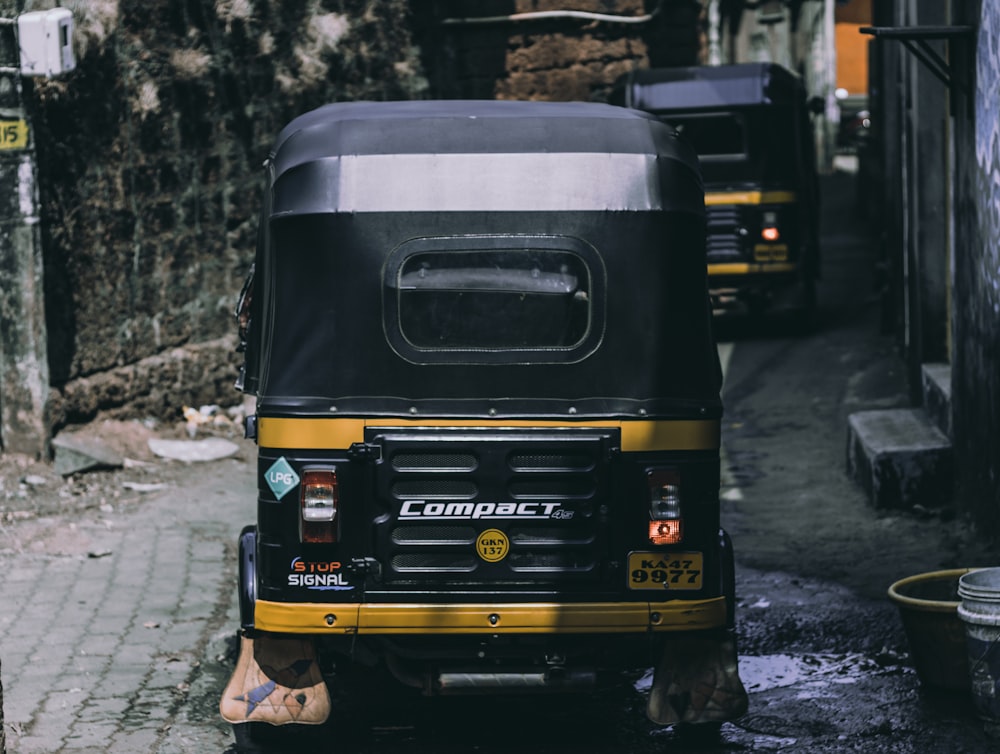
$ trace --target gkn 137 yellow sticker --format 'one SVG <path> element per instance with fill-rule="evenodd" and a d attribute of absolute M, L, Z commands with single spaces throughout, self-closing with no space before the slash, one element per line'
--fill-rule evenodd
<path fill-rule="evenodd" d="M 663 591 L 696 590 L 701 589 L 703 574 L 703 554 L 699 552 L 673 552 L 669 553 L 633 552 L 628 555 L 628 585 L 630 589 L 655 590 Z"/>

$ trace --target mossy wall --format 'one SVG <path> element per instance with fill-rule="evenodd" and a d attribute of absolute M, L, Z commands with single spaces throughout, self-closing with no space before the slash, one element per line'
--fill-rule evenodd
<path fill-rule="evenodd" d="M 636 66 L 694 63 L 697 57 L 699 4 L 693 0 L 665 0 L 651 22 L 631 24 L 562 19 L 480 25 L 447 23 L 452 18 L 563 9 L 567 4 L 545 0 L 63 0 L 74 15 L 77 69 L 60 79 L 24 79 L 24 100 L 33 128 L 38 162 L 52 427 L 89 420 L 100 414 L 175 417 L 183 404 L 236 402 L 233 306 L 253 255 L 264 160 L 276 132 L 292 117 L 330 101 L 427 98 L 603 99 L 617 76 Z M 644 16 L 659 6 L 654 0 L 580 0 L 574 9 L 625 16 Z M 25 11 L 55 6 L 54 2 L 28 2 Z"/>

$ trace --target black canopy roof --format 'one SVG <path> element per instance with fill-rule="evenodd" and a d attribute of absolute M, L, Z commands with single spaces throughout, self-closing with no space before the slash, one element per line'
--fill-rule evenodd
<path fill-rule="evenodd" d="M 720 66 L 702 66 L 637 70 L 623 76 L 616 85 L 613 101 L 618 104 L 651 112 L 717 109 L 799 101 L 804 96 L 804 86 L 799 76 L 779 65 L 771 63 L 746 63 Z"/>
<path fill-rule="evenodd" d="M 435 154 L 565 152 L 664 153 L 679 159 L 683 153 L 646 114 L 600 103 L 468 100 L 437 101 L 352 102 L 328 104 L 294 119 L 278 134 L 272 154 L 277 173 L 302 162 L 340 155 L 381 155 L 411 153 Z"/>
<path fill-rule="evenodd" d="M 429 415 L 688 416 L 693 409 L 718 414 L 720 373 L 710 330 L 704 249 L 704 194 L 696 155 L 672 127 L 643 112 L 603 104 L 500 101 L 338 102 L 294 119 L 278 136 L 267 170 L 269 182 L 257 260 L 256 340 L 248 345 L 248 382 L 266 411 L 297 413 L 336 410 L 342 415 Z M 418 338 L 416 346 L 402 336 L 400 307 L 415 298 L 395 283 L 419 263 L 437 263 L 445 256 L 496 264 L 521 253 L 578 266 L 585 296 L 562 297 L 571 318 L 586 303 L 588 318 L 580 342 L 520 346 L 467 344 L 437 350 Z M 525 330 L 534 330 L 531 311 L 523 318 Z M 521 298 L 506 296 L 502 303 L 521 306 Z M 437 295 L 451 304 L 449 289 Z"/>
<path fill-rule="evenodd" d="M 486 210 L 504 211 L 567 210 L 702 211 L 701 180 L 696 156 L 670 128 L 649 114 L 601 103 L 456 100 L 446 101 L 351 102 L 330 104 L 298 117 L 280 132 L 270 158 L 274 217 L 331 213 Z"/>

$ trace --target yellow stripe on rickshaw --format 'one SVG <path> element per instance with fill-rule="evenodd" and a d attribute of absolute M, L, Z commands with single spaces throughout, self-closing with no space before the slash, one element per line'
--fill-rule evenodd
<path fill-rule="evenodd" d="M 734 191 L 732 192 L 706 192 L 704 199 L 706 206 L 737 204 L 788 204 L 798 201 L 797 193 L 793 191 Z"/>
<path fill-rule="evenodd" d="M 684 631 L 716 628 L 725 624 L 727 613 L 725 598 L 721 596 L 707 599 L 624 603 L 603 602 L 588 603 L 430 604 L 287 603 L 257 600 L 255 604 L 254 623 L 256 630 L 296 634 L 477 634 L 640 633 L 651 631 Z"/>
<path fill-rule="evenodd" d="M 720 448 L 720 423 L 718 419 L 694 420 L 613 420 L 569 422 L 549 420 L 545 421 L 538 420 L 428 419 L 424 420 L 387 418 L 356 419 L 352 418 L 290 418 L 260 417 L 258 424 L 258 445 L 270 449 L 345 449 L 356 443 L 364 442 L 365 427 L 496 428 L 615 428 L 621 431 L 622 452 L 689 450 L 714 450 Z"/>
<path fill-rule="evenodd" d="M 707 271 L 709 276 L 724 275 L 740 275 L 764 273 L 784 273 L 793 272 L 798 268 L 792 263 L 719 263 L 708 265 Z"/>

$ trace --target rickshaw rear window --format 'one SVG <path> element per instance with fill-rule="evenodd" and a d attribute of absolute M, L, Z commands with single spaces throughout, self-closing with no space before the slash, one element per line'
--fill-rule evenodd
<path fill-rule="evenodd" d="M 693 116 L 665 116 L 664 120 L 677 129 L 681 136 L 689 142 L 703 161 L 722 158 L 731 160 L 740 157 L 746 157 L 748 148 L 744 120 L 736 113 L 718 113 Z"/>
<path fill-rule="evenodd" d="M 394 347 L 406 357 L 419 361 L 442 361 L 461 352 L 463 361 L 492 360 L 488 355 L 515 351 L 529 354 L 528 361 L 565 361 L 567 352 L 582 359 L 595 331 L 595 272 L 578 248 L 555 248 L 559 245 L 573 247 L 575 239 L 544 239 L 543 244 L 519 242 L 510 248 L 510 238 L 476 237 L 472 239 L 423 239 L 403 245 L 390 259 L 391 270 L 387 271 L 387 331 Z"/>

